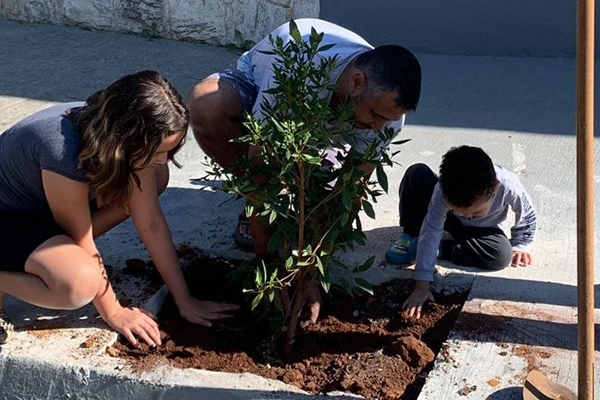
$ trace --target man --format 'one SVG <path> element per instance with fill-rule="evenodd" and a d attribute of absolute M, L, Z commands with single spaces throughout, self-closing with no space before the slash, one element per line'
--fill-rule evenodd
<path fill-rule="evenodd" d="M 353 107 L 354 136 L 360 150 L 377 139 L 377 132 L 386 127 L 391 127 L 397 134 L 403 126 L 405 113 L 416 109 L 420 97 L 421 71 L 419 62 L 410 51 L 400 46 L 390 45 L 374 48 L 360 36 L 340 26 L 318 19 L 301 19 L 294 21 L 304 41 L 310 36 L 312 27 L 324 36 L 320 46 L 335 45 L 319 53 L 314 62 L 320 62 L 320 57 L 337 57 L 337 63 L 331 77 L 335 84 L 335 90 L 330 96 L 330 106 L 335 107 L 344 100 L 349 99 Z M 233 166 L 240 157 L 252 157 L 253 152 L 246 144 L 230 142 L 246 133 L 243 124 L 246 113 L 253 113 L 256 117 L 261 117 L 261 104 L 273 98 L 267 91 L 275 85 L 272 66 L 275 62 L 276 55 L 264 53 L 273 50 L 268 36 L 239 58 L 236 70 L 227 70 L 211 75 L 194 86 L 188 97 L 192 129 L 196 139 L 206 154 L 222 166 Z M 251 232 L 255 253 L 261 255 L 266 253 L 269 234 L 267 227 L 258 223 L 257 218 L 250 217 L 248 227 L 241 218 L 235 236 L 240 237 Z M 270 36 L 283 38 L 284 43 L 291 41 L 289 22 L 272 31 Z M 319 309 L 315 302 L 309 314 L 310 320 L 316 321 Z M 368 175 L 373 171 L 373 166 L 363 166 Z M 385 143 L 380 147 L 385 148 L 390 143 Z"/>

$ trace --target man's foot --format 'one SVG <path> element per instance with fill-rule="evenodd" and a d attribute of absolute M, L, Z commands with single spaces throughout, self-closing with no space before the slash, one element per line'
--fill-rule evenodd
<path fill-rule="evenodd" d="M 10 320 L 4 309 L 0 309 L 0 345 L 4 344 L 11 340 L 14 333 L 14 326 Z"/>
<path fill-rule="evenodd" d="M 251 232 L 250 223 L 248 219 L 245 214 L 245 211 L 242 211 L 238 218 L 238 222 L 233 236 L 235 242 L 237 246 L 246 251 L 254 251 L 254 241 Z"/>
<path fill-rule="evenodd" d="M 418 237 L 403 233 L 400 237 L 388 250 L 385 255 L 386 261 L 393 264 L 406 264 L 414 262 L 416 258 Z"/>

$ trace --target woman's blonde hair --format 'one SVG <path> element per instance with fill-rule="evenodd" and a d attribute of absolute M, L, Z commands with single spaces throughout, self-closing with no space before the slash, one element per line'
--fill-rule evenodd
<path fill-rule="evenodd" d="M 84 170 L 93 190 L 109 204 L 125 205 L 130 198 L 133 188 L 133 180 L 139 187 L 139 178 L 135 172 L 148 165 L 157 149 L 165 138 L 174 134 L 187 131 L 189 114 L 180 95 L 172 85 L 155 71 L 142 71 L 121 78 L 106 88 L 91 95 L 82 108 L 70 110 L 69 116 L 74 122 L 82 137 L 82 145 L 79 155 L 79 163 Z M 173 157 L 182 145 L 181 141 L 168 155 L 169 160 L 180 166 Z"/>

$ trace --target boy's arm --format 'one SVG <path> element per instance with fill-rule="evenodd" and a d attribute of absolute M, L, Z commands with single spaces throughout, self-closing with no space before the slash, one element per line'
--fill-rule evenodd
<path fill-rule="evenodd" d="M 530 195 L 521 183 L 519 180 L 514 189 L 516 193 L 510 205 L 515 214 L 515 223 L 511 230 L 511 235 L 510 242 L 514 251 L 528 252 L 530 246 L 534 241 L 537 224 L 537 218 Z"/>
<path fill-rule="evenodd" d="M 434 280 L 434 268 L 442 235 L 447 213 L 450 210 L 443 198 L 439 182 L 434 189 L 427 213 L 421 228 L 417 250 L 417 257 L 415 269 L 415 276 L 416 284 L 414 290 L 402 306 L 409 317 L 413 317 L 420 318 L 423 304 L 429 300 L 434 300 L 429 288 L 429 284 Z"/>
<path fill-rule="evenodd" d="M 423 222 L 420 233 L 417 249 L 417 253 L 415 271 L 415 279 L 418 281 L 425 281 L 430 282 L 434 280 L 434 269 L 445 222 L 447 213 L 450 209 L 443 198 L 440 185 L 438 183 L 434 189 L 427 213 Z"/>

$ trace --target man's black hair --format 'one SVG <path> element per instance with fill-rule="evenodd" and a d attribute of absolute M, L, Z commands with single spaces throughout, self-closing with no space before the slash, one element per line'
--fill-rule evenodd
<path fill-rule="evenodd" d="M 362 71 L 365 75 L 368 82 L 374 83 L 375 87 L 387 91 L 396 90 L 399 96 L 395 99 L 397 106 L 412 111 L 416 110 L 419 101 L 421 88 L 421 67 L 419 62 L 413 53 L 409 50 L 401 46 L 395 45 L 384 45 L 361 54 L 357 57 L 354 66 Z"/>
<path fill-rule="evenodd" d="M 447 201 L 451 204 L 458 207 L 469 207 L 481 201 L 489 199 L 495 191 L 497 180 L 493 163 L 489 156 L 480 148 L 468 146 L 461 146 L 448 151 L 443 157 L 439 172 L 442 191 Z"/>

